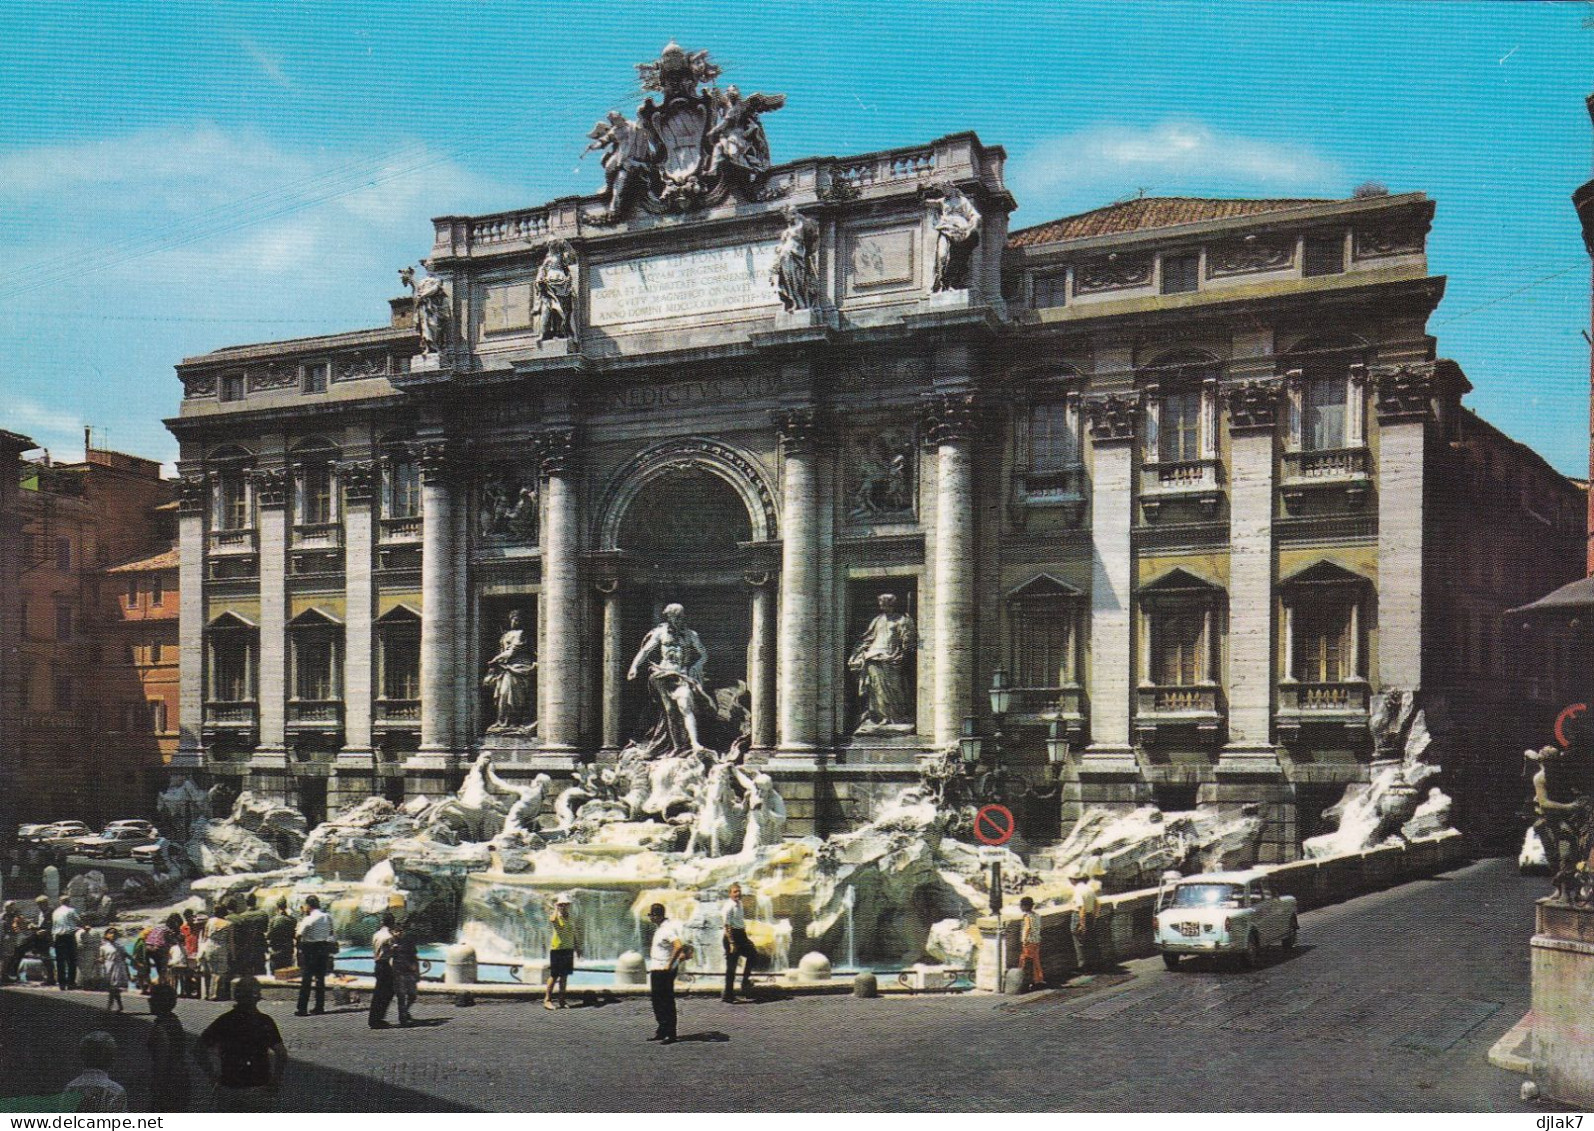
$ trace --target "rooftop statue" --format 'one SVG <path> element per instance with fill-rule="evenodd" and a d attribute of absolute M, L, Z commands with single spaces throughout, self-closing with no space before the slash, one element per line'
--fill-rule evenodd
<path fill-rule="evenodd" d="M 406 267 L 399 270 L 401 281 L 412 290 L 415 326 L 420 335 L 422 354 L 434 354 L 447 343 L 448 325 L 448 296 L 441 279 L 431 274 L 417 282 L 414 267 Z"/>
<path fill-rule="evenodd" d="M 968 287 L 973 252 L 978 243 L 981 216 L 967 196 L 953 184 L 948 182 L 940 185 L 931 199 L 939 199 L 940 209 L 933 226 L 937 234 L 933 291 L 960 290 Z"/>
<path fill-rule="evenodd" d="M 604 150 L 607 208 L 603 220 L 611 224 L 627 218 L 638 198 L 650 211 L 683 211 L 722 200 L 733 188 L 747 199 L 758 199 L 762 180 L 770 165 L 770 150 L 759 116 L 783 107 L 785 95 L 756 93 L 743 98 L 736 87 L 699 89 L 717 79 L 722 72 L 705 51 L 689 52 L 671 41 L 656 60 L 636 65 L 641 87 L 660 96 L 643 101 L 633 121 L 614 109 L 590 131 L 587 151 Z"/>

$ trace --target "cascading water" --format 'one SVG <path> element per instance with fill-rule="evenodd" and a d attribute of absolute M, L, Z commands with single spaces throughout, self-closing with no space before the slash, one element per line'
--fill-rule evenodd
<path fill-rule="evenodd" d="M 849 885 L 845 890 L 843 898 L 845 921 L 845 933 L 847 948 L 847 968 L 854 970 L 858 968 L 856 948 L 855 913 L 856 893 L 854 887 Z"/>
<path fill-rule="evenodd" d="M 771 969 L 775 973 L 781 973 L 790 969 L 790 954 L 792 934 L 792 925 L 790 919 L 780 919 L 774 923 Z"/>
<path fill-rule="evenodd" d="M 546 957 L 551 933 L 548 917 L 554 891 L 543 887 L 479 883 L 469 883 L 466 892 L 460 941 L 473 945 L 482 960 L 507 962 Z M 582 960 L 610 963 L 626 951 L 642 949 L 641 925 L 632 913 L 633 892 L 626 889 L 573 889 L 573 915 L 580 931 Z"/>

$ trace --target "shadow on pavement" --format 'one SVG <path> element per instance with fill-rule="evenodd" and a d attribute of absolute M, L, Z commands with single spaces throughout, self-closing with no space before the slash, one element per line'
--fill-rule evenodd
<path fill-rule="evenodd" d="M 5 1067 L 0 1077 L 0 1097 L 40 1096 L 58 1092 L 79 1073 L 78 1043 L 82 1036 L 97 1029 L 111 1033 L 119 1047 L 109 1075 L 126 1089 L 131 1112 L 150 1111 L 150 1057 L 146 1046 L 151 1019 L 139 997 L 127 998 L 130 1008 L 126 1013 L 106 1013 L 102 993 L 45 993 L 8 989 L 0 992 L 0 1033 L 4 1033 Z M 290 1060 L 276 1107 L 285 1112 L 349 1111 L 366 1112 L 478 1111 L 425 1093 L 294 1059 L 291 1033 L 287 1037 Z M 201 1110 L 208 1088 L 195 1068 L 192 1077 L 196 1111 Z M 200 1030 L 185 1020 L 191 1042 L 196 1041 Z"/>
<path fill-rule="evenodd" d="M 709 1031 L 698 1033 L 688 1034 L 678 1038 L 677 1043 L 728 1043 L 731 1039 L 728 1034 L 718 1031 Z"/>

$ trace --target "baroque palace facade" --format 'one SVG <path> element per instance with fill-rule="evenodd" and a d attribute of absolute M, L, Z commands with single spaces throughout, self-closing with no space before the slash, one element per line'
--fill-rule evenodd
<path fill-rule="evenodd" d="M 657 709 L 645 679 L 627 679 L 637 647 L 672 602 L 703 641 L 705 690 L 744 688 L 744 743 L 786 796 L 794 831 L 836 831 L 867 819 L 881 794 L 915 778 L 920 758 L 955 745 L 969 717 L 1016 773 L 1061 786 L 1021 816 L 1033 842 L 1088 804 L 1262 804 L 1271 858 L 1292 856 L 1324 806 L 1368 773 L 1370 700 L 1383 688 L 1459 690 L 1446 665 L 1450 557 L 1531 508 L 1549 522 L 1529 594 L 1577 575 L 1582 496 L 1530 453 L 1511 455 L 1523 485 L 1457 516 L 1436 501 L 1468 490 L 1448 466 L 1458 437 L 1517 451 L 1460 407 L 1469 383 L 1424 329 L 1444 284 L 1427 272 L 1424 245 L 1434 205 L 1419 193 L 1319 200 L 1139 199 L 1011 233 L 1003 151 L 966 133 L 887 153 L 770 165 L 762 122 L 784 99 L 711 86 L 719 69 L 672 46 L 641 74 L 660 100 L 594 127 L 609 182 L 605 193 L 497 215 L 438 218 L 424 277 L 381 329 L 220 350 L 182 362 L 181 457 L 181 743 L 174 765 L 290 800 L 311 816 L 375 792 L 397 798 L 451 789 L 481 749 L 507 777 L 607 761 L 647 730 Z M 905 718 L 865 723 L 853 656 L 887 592 L 916 626 L 898 663 Z M 526 702 L 493 698 L 483 675 L 534 660 Z M 1009 711 L 990 719 L 992 677 L 1012 687 Z"/>

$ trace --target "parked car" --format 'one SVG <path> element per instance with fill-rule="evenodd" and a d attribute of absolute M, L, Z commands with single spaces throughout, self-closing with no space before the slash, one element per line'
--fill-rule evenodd
<path fill-rule="evenodd" d="M 139 828 L 126 826 L 119 828 L 109 828 L 101 834 L 76 838 L 72 850 L 83 857 L 108 858 L 130 857 L 135 847 L 152 842 L 154 838 Z"/>
<path fill-rule="evenodd" d="M 108 823 L 105 829 L 106 834 L 117 829 L 127 828 L 136 829 L 148 837 L 153 838 L 158 835 L 158 831 L 152 823 L 144 819 L 123 819 Z"/>
<path fill-rule="evenodd" d="M 17 838 L 19 842 L 28 843 L 35 840 L 46 831 L 53 827 L 53 823 L 32 823 L 20 825 L 17 832 Z"/>
<path fill-rule="evenodd" d="M 1162 892 L 1153 921 L 1155 943 L 1170 971 L 1177 968 L 1183 955 L 1240 954 L 1248 966 L 1258 966 L 1264 948 L 1277 944 L 1287 950 L 1294 946 L 1298 938 L 1297 900 L 1292 896 L 1274 896 L 1266 872 L 1255 870 L 1243 872 L 1209 873 L 1186 877 Z"/>
<path fill-rule="evenodd" d="M 62 821 L 55 823 L 36 839 L 35 843 L 42 847 L 58 849 L 62 848 L 71 849 L 78 838 L 92 834 L 87 825 L 80 821 Z"/>

